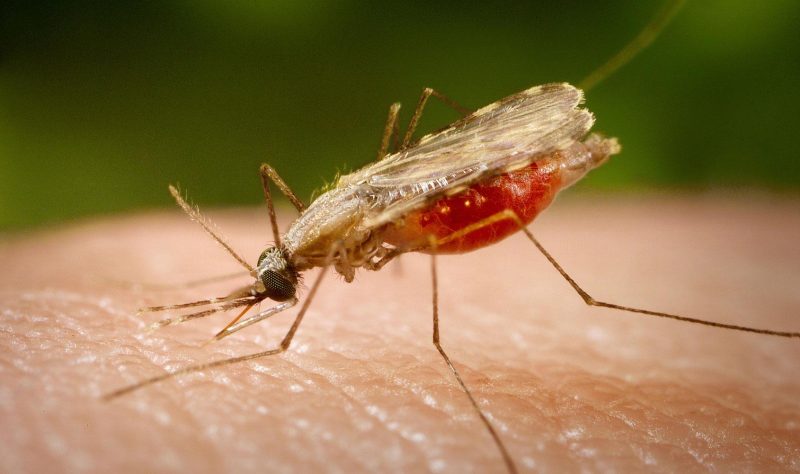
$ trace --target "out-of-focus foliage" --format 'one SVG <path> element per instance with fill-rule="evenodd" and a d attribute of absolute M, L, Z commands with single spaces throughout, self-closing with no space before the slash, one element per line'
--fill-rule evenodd
<path fill-rule="evenodd" d="M 267 2 L 194 0 L 151 2 L 56 2 L 33 0 L 5 3 L 0 14 L 0 228 L 24 227 L 89 214 L 171 205 L 165 185 L 179 182 L 199 204 L 255 204 L 261 199 L 256 166 L 268 160 L 304 198 L 340 171 L 353 169 L 374 158 L 389 103 L 401 100 L 406 121 L 423 86 L 431 86 L 474 108 L 535 84 L 553 81 L 577 82 L 631 39 L 661 6 L 661 2 L 618 1 L 600 2 L 379 2 L 284 0 Z M 598 115 L 597 129 L 620 138 L 624 153 L 590 176 L 580 187 L 608 190 L 727 187 L 796 190 L 800 184 L 800 167 L 795 140 L 800 124 L 798 24 L 800 1 L 705 0 L 690 2 L 654 45 L 622 70 L 587 94 L 587 105 Z M 422 123 L 423 130 L 435 129 L 457 117 L 445 107 L 434 103 Z"/>

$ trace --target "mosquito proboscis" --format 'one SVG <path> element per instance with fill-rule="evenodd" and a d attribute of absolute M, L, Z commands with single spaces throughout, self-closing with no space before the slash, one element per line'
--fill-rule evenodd
<path fill-rule="evenodd" d="M 433 309 L 433 343 L 493 439 L 509 472 L 516 472 L 515 461 L 440 343 L 436 254 L 469 252 L 489 245 L 517 232 L 522 232 L 588 305 L 726 329 L 789 338 L 800 338 L 800 333 L 740 326 L 596 300 L 580 287 L 526 226 L 553 201 L 557 193 L 621 151 L 617 139 L 590 132 L 595 117 L 582 106 L 584 91 L 565 82 L 536 86 L 470 112 L 434 89 L 425 88 L 401 140 L 398 126 L 399 104 L 391 105 L 376 162 L 341 177 L 307 207 L 269 164 L 261 165 L 260 173 L 275 245 L 264 250 L 253 267 L 223 239 L 210 222 L 171 185 L 170 192 L 181 208 L 229 253 L 252 276 L 254 281 L 221 297 L 180 304 L 143 308 L 142 313 L 196 308 L 200 310 L 152 324 L 154 329 L 239 308 L 237 315 L 212 338 L 216 341 L 300 304 L 293 323 L 276 348 L 256 353 L 192 366 L 142 381 L 105 395 L 107 400 L 176 376 L 282 353 L 289 347 L 323 279 L 331 268 L 351 283 L 358 268 L 376 271 L 406 252 L 419 252 L 431 254 Z M 682 1 L 671 1 L 630 44 L 582 83 L 583 89 L 593 87 L 649 44 L 681 7 Z M 464 115 L 452 125 L 414 141 L 414 132 L 429 97 L 436 97 Z M 283 235 L 279 230 L 270 186 L 277 186 L 300 214 Z M 296 293 L 302 273 L 316 267 L 321 268 L 302 304 Z M 251 315 L 252 307 L 269 298 L 277 304 Z M 389 151 L 393 138 L 401 142 L 395 150 Z"/>

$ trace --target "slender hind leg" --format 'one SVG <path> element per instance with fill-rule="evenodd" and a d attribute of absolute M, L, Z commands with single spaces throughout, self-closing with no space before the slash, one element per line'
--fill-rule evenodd
<path fill-rule="evenodd" d="M 537 240 L 513 210 L 505 210 L 463 228 L 437 241 L 436 245 L 442 245 L 454 240 L 461 238 L 470 233 L 504 220 L 514 221 L 520 229 L 581 297 L 587 305 L 592 306 L 603 307 L 652 316 L 727 329 L 788 338 L 800 338 L 800 332 L 777 331 L 716 322 L 662 312 L 626 306 L 596 300 L 578 285 L 575 281 Z"/>
<path fill-rule="evenodd" d="M 433 343 L 437 350 L 456 379 L 483 423 L 493 439 L 502 456 L 508 472 L 513 473 L 517 472 L 514 462 L 501 439 L 494 428 L 486 415 L 482 411 L 477 402 L 443 348 L 440 343 L 438 304 L 438 283 L 436 261 L 436 256 L 434 252 L 431 257 L 432 293 L 433 319 Z M 435 248 L 436 244 L 434 241 L 432 246 Z"/>
<path fill-rule="evenodd" d="M 507 468 L 511 472 L 517 471 L 502 441 L 468 389 L 447 355 L 440 344 L 438 321 L 438 293 L 435 251 L 437 247 L 458 239 L 478 230 L 504 220 L 514 221 L 537 248 L 569 283 L 588 305 L 604 307 L 653 316 L 716 327 L 781 337 L 800 338 L 800 332 L 785 332 L 720 323 L 677 315 L 608 303 L 595 300 L 576 283 L 534 237 L 514 211 L 510 210 L 504 210 L 461 229 L 440 239 L 432 239 L 427 247 L 414 250 L 427 250 L 432 252 L 431 266 L 433 286 L 433 340 L 434 344 L 467 396 L 489 432 L 502 455 Z"/>

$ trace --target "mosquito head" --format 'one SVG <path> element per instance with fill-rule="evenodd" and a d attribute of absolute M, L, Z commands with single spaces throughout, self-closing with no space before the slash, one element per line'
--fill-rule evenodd
<path fill-rule="evenodd" d="M 259 258 L 256 270 L 256 276 L 258 280 L 263 286 L 263 290 L 258 291 L 267 297 L 276 301 L 287 301 L 295 296 L 298 279 L 297 271 L 293 267 L 288 261 L 284 253 L 280 248 L 274 247 L 270 247 L 263 251 Z"/>

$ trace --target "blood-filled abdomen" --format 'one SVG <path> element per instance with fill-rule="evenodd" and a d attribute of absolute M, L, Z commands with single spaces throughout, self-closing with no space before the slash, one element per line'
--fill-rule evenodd
<path fill-rule="evenodd" d="M 512 210 L 526 226 L 552 202 L 558 192 L 581 178 L 586 172 L 602 163 L 611 155 L 620 151 L 616 140 L 603 138 L 593 134 L 583 142 L 575 142 L 567 148 L 539 157 L 526 167 L 494 176 L 476 183 L 460 193 L 438 199 L 425 208 L 410 213 L 387 229 L 384 241 L 401 248 L 427 248 L 430 235 L 438 241 L 448 239 L 437 246 L 436 253 L 459 253 L 471 251 L 497 242 L 519 230 L 519 224 L 513 219 L 492 219 L 505 211 Z M 472 231 L 459 235 L 455 233 L 473 224 L 477 224 Z"/>

